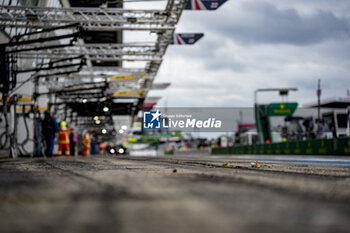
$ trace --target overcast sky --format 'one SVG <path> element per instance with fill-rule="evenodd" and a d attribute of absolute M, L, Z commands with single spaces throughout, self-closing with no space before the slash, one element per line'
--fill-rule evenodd
<path fill-rule="evenodd" d="M 159 95 L 163 97 L 157 104 L 163 107 L 166 101 L 168 107 L 178 106 L 201 107 L 253 107 L 254 91 L 259 88 L 284 87 L 296 87 L 300 90 L 290 94 L 288 100 L 297 101 L 300 105 L 310 102 L 316 101 L 316 94 L 317 80 L 321 78 L 322 98 L 337 97 L 344 97 L 350 86 L 349 72 L 350 68 L 350 0 L 229 0 L 216 11 L 184 11 L 179 23 L 176 27 L 176 32 L 202 32 L 206 35 L 193 46 L 182 46 L 170 45 L 167 51 L 155 82 L 171 82 L 171 86 L 165 91 L 151 91 L 150 96 Z M 281 101 L 277 93 L 269 94 L 263 93 L 258 96 L 259 102 Z"/>

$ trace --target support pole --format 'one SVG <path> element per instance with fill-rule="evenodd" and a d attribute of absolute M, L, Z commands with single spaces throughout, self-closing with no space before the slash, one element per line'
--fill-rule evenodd
<path fill-rule="evenodd" d="M 318 79 L 318 87 L 317 91 L 318 105 L 318 117 L 319 121 L 321 120 L 320 109 L 320 102 L 321 90 L 320 83 L 320 79 Z"/>

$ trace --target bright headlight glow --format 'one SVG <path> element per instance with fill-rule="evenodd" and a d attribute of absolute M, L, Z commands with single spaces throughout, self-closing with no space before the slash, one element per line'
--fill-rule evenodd
<path fill-rule="evenodd" d="M 124 149 L 122 148 L 121 148 L 117 151 L 121 154 L 124 153 Z"/>

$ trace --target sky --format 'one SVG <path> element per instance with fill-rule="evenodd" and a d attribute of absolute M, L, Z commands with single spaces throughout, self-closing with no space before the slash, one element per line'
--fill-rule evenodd
<path fill-rule="evenodd" d="M 343 0 L 229 0 L 216 11 L 184 11 L 176 28 L 176 33 L 184 33 L 201 32 L 206 35 L 193 46 L 169 46 L 160 69 L 154 82 L 171 82 L 171 86 L 165 91 L 150 91 L 149 96 L 163 96 L 157 106 L 178 107 L 252 107 L 254 103 L 254 91 L 259 88 L 273 88 L 296 87 L 298 91 L 289 93 L 288 101 L 296 101 L 301 105 L 312 102 L 317 100 L 316 91 L 318 79 L 321 79 L 322 99 L 333 97 L 345 97 L 350 85 L 349 73 L 350 65 L 350 1 Z M 257 102 L 278 102 L 283 99 L 277 93 L 259 93 Z"/>

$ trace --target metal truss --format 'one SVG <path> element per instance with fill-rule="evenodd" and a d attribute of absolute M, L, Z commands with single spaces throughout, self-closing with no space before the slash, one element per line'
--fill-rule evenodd
<path fill-rule="evenodd" d="M 79 73 L 74 73 L 63 77 L 67 80 L 75 80 L 79 82 L 80 80 L 84 80 L 93 81 L 91 80 L 101 81 L 112 77 L 126 75 L 138 73 L 146 74 L 147 78 L 151 78 L 155 77 L 151 74 L 147 74 L 145 68 L 131 68 L 121 67 L 103 66 L 99 66 L 89 67 L 85 66 Z"/>
<path fill-rule="evenodd" d="M 61 85 L 52 85 L 49 89 L 51 93 L 78 93 L 82 91 L 86 91 L 85 92 L 89 91 L 93 92 L 97 90 L 102 90 L 107 92 L 105 93 L 112 93 L 118 91 L 127 91 L 132 90 L 132 91 L 141 89 L 143 85 L 144 81 L 142 80 L 137 81 L 139 82 L 115 82 L 107 80 L 99 82 L 88 82 L 70 83 L 66 81 L 65 82 L 61 82 Z"/>
<path fill-rule="evenodd" d="M 61 99 L 67 101 L 67 100 L 71 101 L 73 100 L 82 102 L 84 99 L 95 102 L 105 98 L 109 99 L 120 98 L 139 98 L 144 97 L 145 90 L 138 87 L 134 86 L 129 88 L 125 87 L 120 87 L 116 88 L 116 87 L 104 89 L 104 87 L 100 87 L 86 88 L 86 90 L 83 88 L 77 88 L 76 90 L 72 89 L 71 91 L 60 92 L 61 89 L 55 91 L 51 91 L 52 94 L 54 94 Z"/>
<path fill-rule="evenodd" d="M 9 27 L 41 28 L 50 28 L 56 26 L 61 26 L 74 23 L 79 23 L 84 29 L 101 30 L 150 30 L 157 33 L 158 38 L 154 46 L 146 46 L 114 45 L 104 46 L 85 45 L 78 45 L 70 49 L 58 50 L 53 51 L 49 49 L 45 52 L 40 52 L 41 58 L 62 57 L 69 55 L 85 54 L 90 60 L 103 61 L 150 61 L 148 64 L 148 70 L 155 73 L 159 65 L 156 65 L 153 69 L 151 66 L 162 62 L 161 58 L 164 54 L 169 43 L 171 42 L 174 31 L 174 26 L 178 21 L 183 10 L 186 4 L 187 0 L 169 0 L 165 10 L 131 10 L 120 8 L 60 8 L 40 7 L 18 6 L 1 6 L 0 11 L 0 26 Z M 19 55 L 22 58 L 38 58 L 40 54 L 32 52 Z"/>
<path fill-rule="evenodd" d="M 120 83 L 139 82 L 140 78 L 140 75 L 144 76 L 144 79 L 152 79 L 155 77 L 151 74 L 146 74 L 145 69 L 135 68 L 108 67 L 85 67 L 78 73 L 73 73 L 65 75 L 58 75 L 40 79 L 39 81 L 41 85 L 45 85 L 51 87 L 62 87 L 62 85 L 79 85 L 87 83 L 96 82 L 94 83 L 111 81 L 111 83 Z M 129 76 L 131 75 L 136 76 L 133 78 L 119 78 L 117 77 Z"/>
<path fill-rule="evenodd" d="M 70 101 L 74 100 L 78 101 L 78 100 L 83 103 L 82 101 L 85 99 L 89 99 L 89 101 L 97 101 L 101 98 L 105 97 L 105 93 L 101 92 L 82 92 L 78 93 L 69 93 L 63 94 L 58 96 L 59 98 L 65 101 Z"/>
<path fill-rule="evenodd" d="M 98 120 L 100 121 L 97 125 L 96 122 L 94 119 L 94 117 L 88 116 L 81 116 L 77 119 L 76 124 L 80 126 L 88 126 L 90 130 L 99 130 L 103 128 L 110 130 L 108 131 L 113 131 L 114 129 L 113 124 L 114 126 L 114 122 L 112 116 L 108 115 L 104 115 L 106 116 L 98 116 Z M 68 102 L 67 102 L 68 104 L 70 103 Z"/>
<path fill-rule="evenodd" d="M 42 95 L 46 95 L 53 94 L 62 99 L 68 100 L 73 98 L 74 99 L 90 99 L 88 100 L 95 99 L 105 98 L 104 99 L 132 97 L 139 98 L 143 96 L 146 87 L 147 79 L 144 78 L 140 79 L 140 73 L 128 76 L 134 76 L 133 81 L 128 82 L 124 82 L 123 79 L 119 80 L 114 78 L 118 78 L 129 77 L 125 76 L 106 78 L 98 82 L 95 81 L 89 82 L 86 80 L 65 79 L 61 78 L 54 80 L 48 78 L 43 81 L 47 87 L 48 87 L 49 91 L 45 93 L 39 93 Z"/>
<path fill-rule="evenodd" d="M 109 30 L 113 31 L 118 30 L 153 30 L 157 31 L 168 30 L 173 30 L 174 26 L 177 22 L 177 7 L 173 6 L 176 11 L 171 11 L 171 9 L 165 11 L 153 10 L 130 10 L 119 8 L 61 8 L 39 7 L 17 6 L 1 6 L 0 17 L 0 26 L 6 27 L 33 28 L 49 28 L 51 27 L 74 23 L 80 23 L 85 29 L 96 30 Z"/>
<path fill-rule="evenodd" d="M 152 86 L 153 80 L 157 74 L 168 46 L 172 41 L 176 25 L 188 0 L 168 0 L 165 10 L 131 10 L 120 8 L 60 8 L 13 6 L 0 6 L 0 27 L 9 28 L 30 28 L 39 30 L 76 23 L 86 30 L 107 31 L 130 30 L 147 30 L 158 35 L 154 43 L 136 44 L 85 44 L 79 41 L 69 47 L 59 48 L 50 48 L 40 51 L 26 50 L 26 45 L 17 46 L 16 49 L 22 49 L 21 52 L 14 52 L 19 59 L 54 60 L 84 55 L 88 62 L 88 66 L 79 67 L 79 70 L 61 69 L 57 72 L 47 71 L 41 71 L 36 74 L 39 79 L 40 85 L 45 85 L 48 89 L 48 94 L 57 93 L 58 101 L 100 101 L 104 98 L 111 99 L 136 98 L 141 105 Z M 143 61 L 145 65 L 141 68 L 107 67 L 91 66 L 90 61 L 100 62 L 109 61 Z M 148 75 L 145 79 L 124 80 L 113 82 L 109 79 L 114 76 L 134 74 L 143 73 Z"/>
<path fill-rule="evenodd" d="M 145 68 L 133 68 L 117 67 L 99 66 L 97 67 L 92 67 L 94 68 L 87 67 L 83 68 L 79 73 L 80 74 L 74 74 L 73 77 L 86 77 L 92 75 L 95 77 L 98 76 L 110 76 L 110 75 L 114 76 L 118 74 L 129 73 L 138 73 L 136 72 L 144 73 L 146 72 Z"/>
<path fill-rule="evenodd" d="M 115 61 L 126 61 L 130 62 L 147 61 L 152 61 L 161 62 L 162 60 L 161 56 L 149 55 L 144 55 L 140 56 L 134 55 L 125 55 L 123 56 L 111 54 L 109 55 L 97 54 L 95 55 L 89 55 L 89 60 L 94 61 L 100 62 Z M 39 54 L 39 53 L 34 55 L 30 54 L 22 54 L 18 56 L 19 58 L 28 59 L 52 59 L 53 57 L 58 58 L 69 58 L 70 56 L 71 55 L 66 56 L 66 55 L 61 54 L 57 56 L 52 56 L 52 54 L 47 53 Z"/>
<path fill-rule="evenodd" d="M 91 56 L 106 55 L 127 56 L 162 56 L 163 54 L 157 46 L 152 44 L 136 44 L 138 43 L 132 44 L 92 44 L 77 44 L 71 47 L 66 47 L 57 49 L 53 48 L 54 49 L 48 49 L 44 51 L 32 51 L 24 53 L 20 53 L 19 56 L 26 55 L 38 56 L 42 55 L 54 58 L 61 56 L 68 56 L 87 55 Z M 23 46 L 15 49 L 27 49 Z M 11 51 L 11 49 L 8 50 Z"/>

